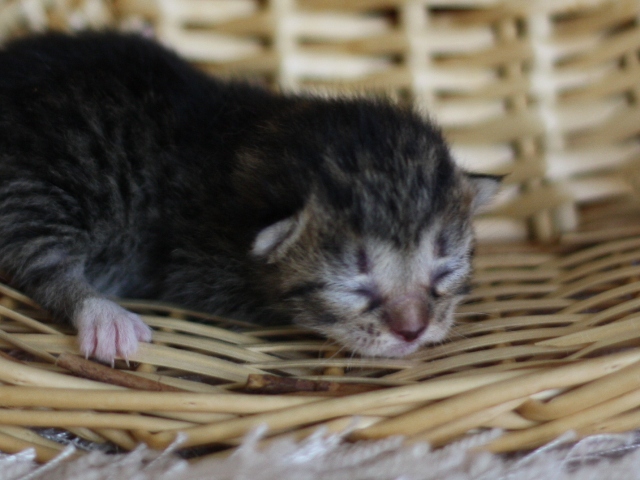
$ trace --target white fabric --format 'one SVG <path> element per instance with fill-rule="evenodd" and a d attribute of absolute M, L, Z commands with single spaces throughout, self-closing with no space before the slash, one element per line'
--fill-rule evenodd
<path fill-rule="evenodd" d="M 17 455 L 0 455 L 0 478 L 4 480 L 52 480 L 71 479 L 94 480 L 122 479 L 143 480 L 281 480 L 285 479 L 308 480 L 376 480 L 380 479 L 407 480 L 429 480 L 433 479 L 462 480 L 472 479 L 487 480 L 561 480 L 578 479 L 583 480 L 613 478 L 617 480 L 640 479 L 640 439 L 635 434 L 592 436 L 574 444 L 567 444 L 568 436 L 526 455 L 496 455 L 473 452 L 472 448 L 498 436 L 499 432 L 482 433 L 433 452 L 427 444 L 402 445 L 402 438 L 392 438 L 374 442 L 344 443 L 339 435 L 325 436 L 319 434 L 299 443 L 284 439 L 273 442 L 266 447 L 258 448 L 262 430 L 258 429 L 246 438 L 242 446 L 227 459 L 213 458 L 191 463 L 181 459 L 169 451 L 155 452 L 142 447 L 130 453 L 114 456 L 95 451 L 76 460 L 67 459 L 74 447 L 69 447 L 61 457 L 43 466 L 33 464 L 33 452 L 27 451 Z"/>

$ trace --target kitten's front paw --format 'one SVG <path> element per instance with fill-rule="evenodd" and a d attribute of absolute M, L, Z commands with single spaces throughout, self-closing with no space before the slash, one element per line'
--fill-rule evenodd
<path fill-rule="evenodd" d="M 78 339 L 81 352 L 87 357 L 92 356 L 101 361 L 113 364 L 115 357 L 118 356 L 127 359 L 137 351 L 139 341 L 150 342 L 152 331 L 142 320 L 139 316 L 126 310 L 110 300 L 99 298 L 89 298 L 83 302 L 81 309 L 74 318 L 74 322 L 78 330 Z"/>

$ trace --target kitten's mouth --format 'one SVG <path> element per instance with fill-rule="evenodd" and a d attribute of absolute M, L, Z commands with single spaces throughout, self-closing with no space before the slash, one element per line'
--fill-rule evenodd
<path fill-rule="evenodd" d="M 415 332 L 400 334 L 382 323 L 364 322 L 354 327 L 342 323 L 330 326 L 311 325 L 309 326 L 326 337 L 334 340 L 348 349 L 364 357 L 393 358 L 401 358 L 413 353 L 434 340 L 438 340 L 441 336 L 439 330 L 430 325 Z"/>

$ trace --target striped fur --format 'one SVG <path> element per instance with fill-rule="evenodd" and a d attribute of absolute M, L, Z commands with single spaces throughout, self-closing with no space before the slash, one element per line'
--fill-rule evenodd
<path fill-rule="evenodd" d="M 105 361 L 134 354 L 138 341 L 149 341 L 151 332 L 137 317 L 105 299 L 106 295 L 161 299 L 197 309 L 259 321 L 292 320 L 315 328 L 361 354 L 403 356 L 426 342 L 442 339 L 451 325 L 452 312 L 468 284 L 473 237 L 469 220 L 474 209 L 488 198 L 498 183 L 493 177 L 472 177 L 455 166 L 438 129 L 415 113 L 380 100 L 280 96 L 242 83 L 217 81 L 197 71 L 166 49 L 136 36 L 111 33 L 86 33 L 73 37 L 53 33 L 10 43 L 0 54 L 0 267 L 23 289 L 60 318 L 71 320 L 79 330 L 81 351 Z"/>

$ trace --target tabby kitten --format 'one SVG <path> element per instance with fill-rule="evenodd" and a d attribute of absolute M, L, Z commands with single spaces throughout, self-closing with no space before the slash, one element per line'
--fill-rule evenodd
<path fill-rule="evenodd" d="M 150 342 L 153 333 L 138 316 L 113 303 L 107 296 L 159 299 L 192 308 L 257 321 L 290 320 L 312 328 L 367 356 L 403 356 L 426 343 L 443 339 L 452 323 L 454 309 L 468 288 L 473 241 L 471 213 L 488 200 L 499 185 L 496 177 L 467 174 L 455 165 L 439 130 L 412 111 L 378 100 L 283 96 L 241 83 L 217 81 L 196 70 L 165 48 L 135 35 L 89 32 L 77 35 L 49 34 L 12 42 L 0 52 L 0 268 L 55 316 L 70 319 L 78 330 L 81 352 L 107 362 L 134 354 L 139 341 Z"/>

